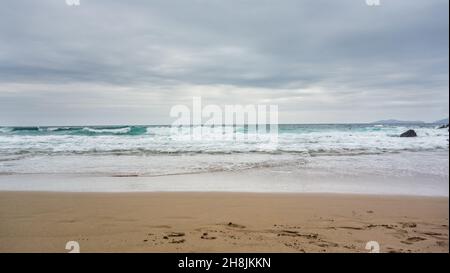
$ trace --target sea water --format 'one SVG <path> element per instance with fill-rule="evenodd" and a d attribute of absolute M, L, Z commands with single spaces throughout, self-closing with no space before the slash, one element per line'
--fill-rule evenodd
<path fill-rule="evenodd" d="M 295 182 L 298 177 L 322 178 L 332 180 L 341 177 L 387 177 L 391 179 L 432 181 L 434 192 L 427 188 L 431 194 L 448 190 L 448 160 L 449 134 L 447 129 L 438 129 L 436 124 L 381 125 L 371 124 L 326 124 L 312 125 L 290 124 L 278 126 L 277 143 L 269 145 L 255 139 L 237 141 L 233 138 L 219 137 L 212 132 L 204 135 L 199 139 L 194 139 L 185 131 L 176 133 L 168 126 L 61 126 L 39 127 L 0 127 L 0 177 L 19 175 L 73 175 L 97 177 L 158 177 L 170 175 L 194 174 L 225 172 L 229 174 L 249 173 L 264 174 L 260 180 L 266 182 L 267 191 L 277 191 L 276 181 L 270 182 L 273 175 L 290 180 L 285 191 L 300 191 L 305 188 L 301 181 Z M 218 133 L 223 134 L 244 135 L 250 133 L 246 126 L 234 126 Z M 401 139 L 400 134 L 409 129 L 414 129 L 419 137 Z M 222 185 L 211 190 L 223 189 L 227 190 L 240 191 L 239 184 L 228 187 Z M 0 179 L 0 189 L 12 189 L 10 184 L 1 183 L 6 179 Z M 177 189 L 177 185 L 167 185 L 157 190 L 166 190 Z M 339 191 L 339 187 L 329 186 L 332 192 Z M 196 190 L 201 190 L 202 186 L 197 186 Z"/>

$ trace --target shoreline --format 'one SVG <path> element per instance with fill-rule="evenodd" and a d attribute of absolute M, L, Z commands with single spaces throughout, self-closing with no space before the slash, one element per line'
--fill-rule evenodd
<path fill-rule="evenodd" d="M 277 192 L 363 194 L 421 196 L 449 196 L 448 163 L 448 150 L 437 152 L 412 152 L 390 153 L 375 155 L 304 157 L 289 155 L 258 156 L 242 154 L 226 157 L 214 155 L 138 157 L 134 156 L 99 156 L 93 157 L 79 156 L 61 156 L 38 158 L 32 158 L 0 164 L 0 168 L 17 164 L 17 168 L 28 173 L 0 173 L 0 190 L 18 191 L 83 192 L 248 192 Z M 77 172 L 69 172 L 75 168 Z"/>
<path fill-rule="evenodd" d="M 272 192 L 266 191 L 262 192 L 230 191 L 155 191 L 128 191 L 124 192 L 114 191 L 59 191 L 37 190 L 0 190 L 0 194 L 33 194 L 66 195 L 145 195 L 165 195 L 178 194 L 182 195 L 186 194 L 201 195 L 205 194 L 206 195 L 210 194 L 215 195 L 232 195 L 265 196 L 263 195 L 272 196 L 300 196 L 340 197 L 362 197 L 377 198 L 422 199 L 450 199 L 450 197 L 445 195 L 424 195 L 402 194 L 355 193 L 339 192 Z"/>
<path fill-rule="evenodd" d="M 132 192 L 122 193 L 24 192 L 0 191 L 0 252 L 66 252 L 64 246 L 67 241 L 78 241 L 82 252 L 367 252 L 364 245 L 369 241 L 379 241 L 382 252 L 448 252 L 448 227 L 449 201 L 448 197 L 370 195 L 352 194 L 292 193 L 202 192 Z"/>

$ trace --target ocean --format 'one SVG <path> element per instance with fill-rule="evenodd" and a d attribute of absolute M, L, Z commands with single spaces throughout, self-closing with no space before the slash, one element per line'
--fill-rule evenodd
<path fill-rule="evenodd" d="M 447 129 L 438 129 L 436 124 L 381 125 L 371 124 L 326 124 L 314 125 L 291 124 L 279 125 L 277 143 L 269 143 L 255 139 L 244 141 L 238 141 L 219 137 L 213 133 L 203 135 L 201 139 L 193 140 L 187 132 L 174 133 L 169 126 L 98 126 L 0 127 L 0 177 L 10 177 L 16 175 L 72 175 L 96 177 L 158 177 L 162 176 L 224 172 L 230 174 L 238 174 L 242 172 L 264 174 L 263 177 L 279 176 L 288 176 L 295 179 L 309 173 L 316 178 L 321 177 L 335 178 L 360 176 L 410 179 L 420 177 L 428 181 L 433 193 L 448 190 L 448 166 L 449 134 Z M 306 188 L 300 182 L 290 181 L 292 185 L 284 187 L 284 191 L 299 191 Z M 229 187 L 208 188 L 203 184 L 192 190 L 207 188 L 213 190 L 221 189 L 238 191 L 247 187 L 236 185 Z M 237 126 L 225 132 L 236 135 L 249 133 L 247 127 Z M 414 129 L 419 135 L 415 138 L 402 138 L 398 135 L 409 129 Z M 275 191 L 280 190 L 274 180 L 266 185 L 267 191 Z M 0 183 L 0 189 L 17 189 L 9 183 Z M 166 190 L 177 189 L 177 185 L 167 185 L 157 190 Z M 253 190 L 260 190 L 261 186 L 256 184 Z"/>

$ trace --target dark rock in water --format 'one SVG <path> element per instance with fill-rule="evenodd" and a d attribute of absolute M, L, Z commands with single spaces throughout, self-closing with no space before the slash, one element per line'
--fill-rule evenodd
<path fill-rule="evenodd" d="M 449 128 L 449 124 L 445 125 L 442 125 L 438 127 L 438 129 L 442 129 Z"/>
<path fill-rule="evenodd" d="M 417 137 L 417 135 L 415 131 L 413 130 L 409 130 L 405 132 L 400 135 L 400 137 Z"/>

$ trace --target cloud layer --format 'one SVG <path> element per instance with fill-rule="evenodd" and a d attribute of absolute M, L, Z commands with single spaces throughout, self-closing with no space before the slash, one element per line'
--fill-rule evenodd
<path fill-rule="evenodd" d="M 169 111 L 172 105 L 180 103 L 189 104 L 193 95 L 201 95 L 206 103 L 232 104 L 262 103 L 279 105 L 280 121 L 284 123 L 345 122 L 362 122 L 387 118 L 433 120 L 448 116 L 449 9 L 447 0 L 382 1 L 379 7 L 368 7 L 363 0 L 317 0 L 313 1 L 285 0 L 197 0 L 143 1 L 81 0 L 81 6 L 67 6 L 64 0 L 48 0 L 36 1 L 16 0 L 4 5 L 0 11 L 0 125 L 159 123 L 170 123 Z"/>

